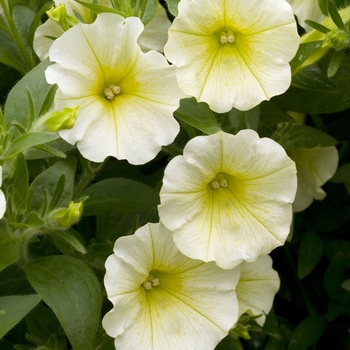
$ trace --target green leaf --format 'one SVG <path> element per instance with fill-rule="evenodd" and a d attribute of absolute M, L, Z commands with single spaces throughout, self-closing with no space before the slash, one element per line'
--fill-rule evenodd
<path fill-rule="evenodd" d="M 350 293 L 350 279 L 348 279 L 344 281 L 341 285 L 341 287 L 347 291 L 349 291 Z"/>
<path fill-rule="evenodd" d="M 305 20 L 305 23 L 311 27 L 322 33 L 327 34 L 332 30 L 326 27 L 321 24 L 311 20 Z"/>
<path fill-rule="evenodd" d="M 321 238 L 314 232 L 310 231 L 305 234 L 301 241 L 300 247 L 298 253 L 298 269 L 297 271 L 299 279 L 302 279 L 311 273 L 321 259 L 323 252 L 323 242 Z"/>
<path fill-rule="evenodd" d="M 259 105 L 248 111 L 241 111 L 234 108 L 229 112 L 229 118 L 231 125 L 231 129 L 230 131 L 235 134 L 239 132 L 240 130 L 245 129 L 252 129 L 256 131 L 257 131 L 259 124 L 260 111 L 260 107 Z"/>
<path fill-rule="evenodd" d="M 47 58 L 27 74 L 20 80 L 10 92 L 6 101 L 4 113 L 6 122 L 9 129 L 13 122 L 17 122 L 24 127 L 27 128 L 30 118 L 30 112 L 26 89 L 29 91 L 34 103 L 34 112 L 36 119 L 40 114 L 40 112 L 45 104 L 47 109 L 47 97 L 52 95 L 53 87 L 46 82 L 44 73 L 47 67 L 51 64 Z"/>
<path fill-rule="evenodd" d="M 70 228 L 71 229 L 52 232 L 50 234 L 54 239 L 56 241 L 64 241 L 69 246 L 73 248 L 77 251 L 83 254 L 86 254 L 86 250 L 85 248 L 76 237 L 77 235 L 75 230 Z"/>
<path fill-rule="evenodd" d="M 102 294 L 99 282 L 94 274 L 88 266 L 77 259 L 67 256 L 50 256 L 28 263 L 26 267 L 27 278 L 34 288 L 44 301 L 53 311 L 57 317 L 66 333 L 71 343 L 74 350 L 92 350 L 96 333 L 100 322 L 100 311 L 102 303 Z"/>
<path fill-rule="evenodd" d="M 44 133 L 36 132 L 29 132 L 18 137 L 10 143 L 9 148 L 5 149 L 1 157 L 1 158 L 5 159 L 9 159 L 26 150 L 33 147 L 54 141 L 55 140 L 59 139 L 59 135 L 55 133 L 43 132 Z"/>
<path fill-rule="evenodd" d="M 17 246 L 15 242 L 9 241 L 4 236 L 0 236 L 0 272 L 8 266 L 16 262 L 19 256 L 18 254 L 18 250 Z"/>
<path fill-rule="evenodd" d="M 30 333 L 30 336 L 41 341 L 41 345 L 43 343 L 49 347 L 49 349 L 56 350 L 60 349 L 61 350 L 66 349 L 66 337 L 61 326 L 54 313 L 47 307 L 41 304 L 40 304 L 25 317 L 26 324 Z"/>
<path fill-rule="evenodd" d="M 46 211 L 47 207 L 51 202 L 55 196 L 54 202 L 56 203 L 55 208 L 60 207 L 64 208 L 68 207 L 69 203 L 72 199 L 74 183 L 74 177 L 76 165 L 76 160 L 72 158 L 68 158 L 58 162 L 37 176 L 30 186 L 28 192 L 27 205 L 32 211 L 41 212 L 42 210 Z M 59 180 L 64 173 L 66 179 L 63 187 L 59 185 Z M 55 191 L 59 186 L 60 193 L 55 193 Z M 46 203 L 46 208 L 42 208 L 44 203 Z M 59 197 L 58 201 L 56 197 Z"/>
<path fill-rule="evenodd" d="M 196 128 L 209 135 L 217 132 L 221 130 L 220 126 L 215 118 L 213 113 L 207 104 L 203 102 L 198 103 L 194 97 L 190 98 L 180 100 L 180 107 L 174 112 L 174 116 L 179 119 Z"/>
<path fill-rule="evenodd" d="M 292 74 L 297 70 L 297 68 L 301 66 L 303 62 L 305 62 L 307 58 L 319 48 L 323 43 L 322 41 L 316 41 L 314 42 L 309 42 L 300 44 L 300 45 L 297 52 L 295 56 L 290 63 Z"/>
<path fill-rule="evenodd" d="M 350 163 L 347 163 L 338 168 L 335 174 L 330 181 L 336 183 L 344 183 L 345 186 L 349 194 L 350 194 Z"/>
<path fill-rule="evenodd" d="M 96 14 L 107 12 L 108 13 L 113 13 L 121 15 L 124 17 L 125 17 L 125 13 L 123 13 L 120 11 L 107 7 L 93 3 L 89 3 L 79 0 L 74 0 L 85 7 L 89 9 Z"/>
<path fill-rule="evenodd" d="M 327 6 L 328 4 L 328 12 L 334 23 L 339 29 L 344 30 L 346 29 L 341 17 L 339 14 L 337 9 L 335 5 L 332 1 L 328 1 Z"/>
<path fill-rule="evenodd" d="M 169 10 L 172 15 L 176 17 L 178 14 L 178 5 L 180 1 L 181 0 L 166 0 L 167 5 Z"/>
<path fill-rule="evenodd" d="M 24 224 L 30 227 L 35 228 L 40 228 L 44 226 L 45 226 L 45 221 L 42 220 L 37 213 L 33 212 L 31 212 L 25 221 Z"/>
<path fill-rule="evenodd" d="M 314 213 L 313 228 L 315 231 L 322 232 L 334 232 L 343 225 L 350 219 L 350 205 L 339 205 L 335 204 L 331 207 L 325 208 L 318 211 Z"/>
<path fill-rule="evenodd" d="M 26 73 L 25 72 L 23 69 L 21 62 L 14 53 L 1 46 L 0 47 L 0 62 L 8 66 L 13 68 L 22 73 Z"/>
<path fill-rule="evenodd" d="M 345 54 L 345 58 L 343 59 L 336 75 L 330 78 L 327 76 L 327 72 L 329 64 L 329 56 L 326 56 L 318 63 L 305 68 L 293 77 L 291 87 L 282 95 L 272 98 L 272 102 L 276 104 L 284 110 L 288 110 L 308 114 L 322 114 L 338 112 L 346 109 L 350 107 L 350 58 L 348 54 Z"/>
<path fill-rule="evenodd" d="M 19 154 L 16 159 L 16 163 L 15 170 L 12 177 L 11 182 L 13 182 L 13 190 L 11 195 L 13 203 L 14 203 L 16 208 L 21 209 L 25 209 L 28 190 L 28 184 L 29 180 L 28 175 L 27 165 L 23 155 Z"/>
<path fill-rule="evenodd" d="M 35 294 L 36 295 L 11 296 L 0 297 L 0 339 L 11 329 L 30 311 L 40 302 L 41 298 L 40 296 Z"/>
<path fill-rule="evenodd" d="M 41 18 L 53 5 L 54 7 L 54 2 L 52 1 L 46 1 L 37 12 L 34 18 L 31 23 L 28 33 L 27 41 L 31 48 L 33 48 L 33 41 L 35 32 L 37 28 L 41 23 Z"/>
<path fill-rule="evenodd" d="M 324 279 L 324 283 L 327 293 L 332 300 L 337 299 L 342 292 L 344 292 L 341 287 L 341 285 L 345 278 L 345 268 L 344 257 L 342 253 L 338 252 L 332 259 L 325 272 Z"/>
<path fill-rule="evenodd" d="M 328 77 L 331 77 L 335 75 L 339 68 L 342 60 L 345 54 L 345 53 L 344 49 L 343 51 L 335 51 L 328 68 L 327 73 Z"/>
<path fill-rule="evenodd" d="M 327 16 L 328 14 L 327 4 L 329 0 L 318 0 L 318 4 L 320 8 L 322 13 L 323 13 L 323 15 Z"/>
<path fill-rule="evenodd" d="M 282 123 L 279 128 L 272 136 L 272 138 L 283 146 L 287 150 L 291 150 L 297 148 L 303 148 L 324 147 L 333 146 L 337 144 L 337 142 L 334 138 L 327 134 L 317 129 L 307 126 L 303 125 L 299 125 L 292 123 Z"/>
<path fill-rule="evenodd" d="M 28 43 L 28 34 L 33 20 L 35 16 L 35 13 L 29 7 L 25 6 L 16 5 L 13 10 L 13 19 L 14 23 L 19 35 L 18 36 L 14 35 L 12 36 L 14 39 L 14 44 L 19 48 L 21 47 L 20 51 L 21 58 L 24 63 L 25 71 L 27 72 L 34 68 L 38 62 L 36 56 L 31 47 Z M 22 41 L 22 43 L 19 42 Z"/>
<path fill-rule="evenodd" d="M 141 5 L 138 12 L 138 15 L 141 19 L 144 25 L 145 25 L 151 21 L 154 17 L 157 10 L 158 6 L 159 5 L 158 0 L 143 0 L 141 3 Z"/>
<path fill-rule="evenodd" d="M 324 331 L 327 325 L 327 322 L 324 316 L 313 314 L 307 317 L 300 322 L 297 326 L 294 331 L 287 350 L 302 350 L 307 349 L 311 346 L 316 343 Z"/>
<path fill-rule="evenodd" d="M 136 181 L 120 178 L 113 178 L 100 181 L 87 188 L 81 195 L 90 197 L 84 202 L 83 216 L 95 215 L 114 211 L 125 212 L 133 212 L 151 209 L 159 204 L 159 196 L 157 191 L 146 185 Z"/>

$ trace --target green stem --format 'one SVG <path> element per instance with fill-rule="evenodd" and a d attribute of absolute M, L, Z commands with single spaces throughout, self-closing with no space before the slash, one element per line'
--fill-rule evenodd
<path fill-rule="evenodd" d="M 27 69 L 23 69 L 21 73 L 25 74 L 28 71 L 35 67 L 36 64 L 34 58 L 29 54 L 27 49 L 22 39 L 14 22 L 12 14 L 10 13 L 10 9 L 6 6 L 5 1 L 6 0 L 0 0 L 0 3 L 4 11 L 9 27 L 10 31 L 8 33 L 11 37 L 13 41 L 17 46 L 21 53 L 23 58 L 27 65 Z"/>
<path fill-rule="evenodd" d="M 82 194 L 81 193 L 88 185 L 94 178 L 97 173 L 101 170 L 105 163 L 105 161 L 100 164 L 99 165 L 94 167 L 92 162 L 88 161 L 89 166 L 85 167 L 85 168 L 81 177 L 74 191 L 73 198 L 74 199 L 76 199 L 78 195 Z"/>

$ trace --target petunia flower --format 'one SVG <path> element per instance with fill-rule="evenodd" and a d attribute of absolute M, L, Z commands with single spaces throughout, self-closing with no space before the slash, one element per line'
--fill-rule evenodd
<path fill-rule="evenodd" d="M 0 188 L 0 219 L 3 217 L 6 210 L 6 199 L 3 193 Z M 0 166 L 0 187 L 1 189 L 2 183 L 2 166 Z"/>
<path fill-rule="evenodd" d="M 263 1 L 249 0 L 216 1 L 208 0 L 181 0 L 178 7 L 178 14 L 169 30 L 169 39 L 164 49 L 167 59 L 178 68 L 176 74 L 180 88 L 187 94 L 194 96 L 197 100 L 207 102 L 211 109 L 220 113 L 229 111 L 234 107 L 240 110 L 249 110 L 264 100 L 268 100 L 273 96 L 281 94 L 287 90 L 291 81 L 291 71 L 288 63 L 295 55 L 299 45 L 299 38 L 292 8 L 283 0 L 267 0 Z"/>
<path fill-rule="evenodd" d="M 69 143 L 76 144 L 83 157 L 92 161 L 101 162 L 108 156 L 113 156 L 119 159 L 126 159 L 132 164 L 143 164 L 153 159 L 164 145 L 171 143 L 179 131 L 179 126 L 173 115 L 173 111 L 178 107 L 180 98 L 184 96 L 177 84 L 173 67 L 169 65 L 163 55 L 154 51 L 143 53 L 137 41 L 144 27 L 139 18 L 132 17 L 125 19 L 119 15 L 108 13 L 100 13 L 93 24 L 78 24 L 70 29 L 54 42 L 50 49 L 50 60 L 57 62 L 46 69 L 46 78 L 49 83 L 58 85 L 53 109 L 59 110 L 65 107 L 81 106 L 73 129 L 59 131 L 60 136 Z"/>
<path fill-rule="evenodd" d="M 239 307 L 239 318 L 243 313 L 247 313 L 253 316 L 255 316 L 262 315 L 255 320 L 261 327 L 265 324 L 266 316 L 272 308 L 274 298 L 280 286 L 280 280 L 277 272 L 272 267 L 272 260 L 269 255 L 259 257 L 255 262 L 244 262 L 240 265 L 239 265 L 241 272 L 240 278 L 236 289 Z"/>
<path fill-rule="evenodd" d="M 292 7 L 295 14 L 298 18 L 299 24 L 307 31 L 312 29 L 310 26 L 306 25 L 305 20 L 312 20 L 319 23 L 323 21 L 325 18 L 321 11 L 317 0 L 286 0 Z"/>
<path fill-rule="evenodd" d="M 115 338 L 115 349 L 161 350 L 168 349 L 175 350 L 192 349 L 205 350 L 213 349 L 220 340 L 226 336 L 237 320 L 238 307 L 235 289 L 239 276 L 239 269 L 224 270 L 219 268 L 215 263 L 206 263 L 186 257 L 177 249 L 173 241 L 171 232 L 166 229 L 162 224 L 147 224 L 137 230 L 134 235 L 119 238 L 115 243 L 114 252 L 106 261 L 106 273 L 104 282 L 108 297 L 114 308 L 104 316 L 102 323 L 108 335 Z"/>
<path fill-rule="evenodd" d="M 298 148 L 288 151 L 288 155 L 296 162 L 298 184 L 297 191 L 293 207 L 294 212 L 299 212 L 310 206 L 314 199 L 321 200 L 325 198 L 326 194 L 321 187 L 323 185 L 335 174 L 338 164 L 339 156 L 335 146 L 330 147 Z"/>
<path fill-rule="evenodd" d="M 207 261 L 215 261 L 222 268 L 232 268 L 244 261 L 255 261 L 260 255 L 264 255 L 284 243 L 289 233 L 292 216 L 292 207 L 297 185 L 295 164 L 286 154 L 283 148 L 273 140 L 266 138 L 261 139 L 254 130 L 242 130 L 236 136 L 222 132 L 207 136 L 200 136 L 190 140 L 184 149 L 183 156 L 177 156 L 171 160 L 165 170 L 160 196 L 159 216 L 164 225 L 173 232 L 175 243 L 181 252 L 192 258 Z"/>

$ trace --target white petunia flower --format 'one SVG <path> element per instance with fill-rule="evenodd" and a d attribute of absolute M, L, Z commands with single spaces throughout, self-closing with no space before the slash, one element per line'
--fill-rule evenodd
<path fill-rule="evenodd" d="M 236 136 L 222 132 L 208 136 L 200 136 L 190 140 L 184 149 L 184 156 L 178 156 L 171 160 L 165 170 L 160 196 L 159 216 L 164 225 L 173 232 L 175 242 L 180 251 L 189 257 L 206 261 L 215 261 L 221 268 L 232 268 L 244 261 L 254 261 L 261 255 L 267 254 L 274 248 L 283 244 L 288 235 L 292 218 L 292 203 L 294 199 L 297 185 L 295 164 L 286 154 L 283 148 L 273 140 L 266 138 L 260 139 L 258 134 L 252 130 L 242 130 Z"/>
<path fill-rule="evenodd" d="M 6 199 L 3 193 L 0 188 L 0 219 L 3 217 L 6 210 Z M 0 187 L 1 189 L 2 183 L 2 166 L 0 166 Z"/>
<path fill-rule="evenodd" d="M 241 273 L 239 281 L 236 290 L 239 307 L 239 318 L 242 314 L 247 313 L 253 316 L 262 315 L 255 320 L 261 327 L 265 324 L 266 316 L 272 308 L 274 298 L 280 286 L 280 280 L 277 272 L 272 267 L 272 260 L 270 256 L 266 255 L 258 258 L 255 262 L 244 262 L 240 265 Z"/>
<path fill-rule="evenodd" d="M 119 238 L 115 243 L 114 252 L 106 261 L 106 273 L 104 281 L 108 297 L 113 305 L 113 309 L 104 316 L 102 323 L 104 328 L 109 335 L 115 339 L 115 348 L 121 350 L 163 350 L 167 349 L 176 350 L 190 349 L 195 350 L 212 350 L 221 339 L 226 336 L 237 320 L 238 307 L 235 289 L 239 276 L 239 269 L 224 270 L 219 268 L 214 262 L 210 263 L 190 259 L 179 252 L 173 241 L 171 232 L 166 229 L 162 224 L 147 224 L 136 231 L 134 235 Z"/>
<path fill-rule="evenodd" d="M 286 91 L 290 85 L 291 79 L 291 70 L 288 62 L 294 57 L 299 45 L 299 40 L 296 24 L 291 6 L 283 0 L 266 0 L 262 1 L 250 0 L 234 0 L 230 1 L 220 0 L 181 0 L 178 7 L 178 14 L 169 30 L 169 39 L 164 49 L 167 59 L 178 68 L 176 74 L 180 88 L 187 94 L 194 96 L 197 100 L 207 102 L 211 109 L 220 113 L 229 111 L 234 107 L 240 110 L 249 110 L 261 102 Z"/>
<path fill-rule="evenodd" d="M 299 212 L 310 206 L 314 199 L 321 200 L 327 195 L 322 189 L 321 186 L 325 184 L 335 173 L 338 165 L 339 156 L 335 146 L 330 147 L 298 148 L 288 151 L 288 155 L 295 161 L 297 169 L 298 186 L 295 200 L 293 204 L 293 208 L 294 212 Z"/>
<path fill-rule="evenodd" d="M 178 108 L 180 98 L 184 97 L 176 82 L 174 67 L 169 65 L 163 55 L 154 51 L 143 53 L 137 41 L 144 27 L 139 18 L 132 17 L 125 19 L 117 14 L 101 13 L 92 25 L 77 24 L 56 40 L 50 49 L 50 60 L 57 63 L 48 67 L 46 71 L 46 78 L 49 83 L 58 85 L 53 108 L 58 111 L 64 107 L 81 106 L 75 125 L 72 129 L 59 131 L 60 137 L 72 144 L 76 143 L 79 150 L 84 157 L 92 161 L 101 162 L 108 156 L 113 156 L 119 159 L 126 159 L 132 164 L 143 164 L 153 159 L 164 145 L 171 143 L 179 131 L 179 126 L 173 115 L 173 111 Z"/>
<path fill-rule="evenodd" d="M 317 0 L 286 0 L 292 7 L 295 14 L 298 18 L 299 23 L 304 29 L 308 31 L 313 28 L 309 27 L 311 26 L 306 25 L 305 20 L 312 20 L 319 23 L 323 21 L 325 18 L 321 11 Z"/>

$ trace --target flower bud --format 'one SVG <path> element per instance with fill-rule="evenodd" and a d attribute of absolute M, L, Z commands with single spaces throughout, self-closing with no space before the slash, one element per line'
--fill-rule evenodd
<path fill-rule="evenodd" d="M 40 118 L 37 122 L 34 127 L 35 131 L 44 131 L 55 132 L 64 129 L 70 129 L 74 126 L 80 107 L 79 105 L 72 108 L 68 107 L 64 107 L 61 111 L 53 111 L 48 113 Z"/>
<path fill-rule="evenodd" d="M 80 22 L 75 18 L 67 14 L 66 9 L 64 4 L 60 4 L 60 5 L 56 7 L 52 7 L 49 11 L 46 12 L 47 16 L 57 23 L 66 31 L 70 28 Z"/>
<path fill-rule="evenodd" d="M 75 203 L 74 201 L 71 201 L 68 208 L 62 208 L 57 210 L 52 213 L 52 219 L 55 225 L 58 226 L 62 228 L 68 228 L 79 220 L 82 214 L 83 209 L 83 205 L 82 202 Z"/>

